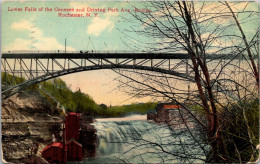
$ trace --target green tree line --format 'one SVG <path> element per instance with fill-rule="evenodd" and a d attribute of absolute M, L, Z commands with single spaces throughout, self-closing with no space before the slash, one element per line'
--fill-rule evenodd
<path fill-rule="evenodd" d="M 43 89 L 47 92 L 51 94 L 67 111 L 72 112 L 83 112 L 86 114 L 90 116 L 111 117 L 118 117 L 126 115 L 129 113 L 133 112 L 137 112 L 142 114 L 146 114 L 146 111 L 150 109 L 154 109 L 156 107 L 157 103 L 153 103 L 151 102 L 139 104 L 135 103 L 128 105 L 117 106 L 113 106 L 107 107 L 107 105 L 103 104 L 97 104 L 88 94 L 84 93 L 83 93 L 79 90 L 74 92 L 70 89 L 68 87 L 65 82 L 58 78 L 51 81 L 42 82 Z"/>
<path fill-rule="evenodd" d="M 149 103 L 133 103 L 128 105 L 116 106 L 108 106 L 104 104 L 97 104 L 89 95 L 78 90 L 74 92 L 68 87 L 64 81 L 57 77 L 56 79 L 43 82 L 40 83 L 42 89 L 46 92 L 53 96 L 55 100 L 59 102 L 61 106 L 65 108 L 69 112 L 83 112 L 89 116 L 110 117 L 119 117 L 127 115 L 130 113 L 135 113 L 146 114 L 146 111 L 150 109 L 155 109 L 157 103 L 147 102 Z M 19 77 L 8 74 L 2 73 L 2 84 L 7 85 L 15 85 L 26 81 L 24 77 Z M 29 87 L 28 89 L 34 89 L 39 90 L 39 83 Z"/>

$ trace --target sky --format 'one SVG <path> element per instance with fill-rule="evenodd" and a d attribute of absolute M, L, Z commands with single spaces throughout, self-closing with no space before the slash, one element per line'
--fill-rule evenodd
<path fill-rule="evenodd" d="M 133 6 L 139 6 L 139 2 L 131 2 L 131 4 L 127 3 L 126 1 L 116 2 L 111 1 L 105 2 L 59 1 L 33 1 L 29 2 L 23 1 L 17 2 L 2 2 L 2 15 L 1 20 L 2 26 L 1 37 L 2 51 L 21 50 L 64 50 L 64 43 L 66 38 L 67 47 L 67 51 L 92 50 L 132 50 L 121 41 L 125 37 L 121 30 L 129 28 L 132 24 L 122 21 L 122 17 L 129 17 L 127 10 L 133 10 Z M 98 104 L 116 105 L 127 104 L 135 102 L 146 102 L 150 100 L 149 97 L 134 99 L 127 99 L 129 98 L 127 94 L 116 89 L 118 82 L 113 79 L 119 76 L 110 70 L 99 70 L 95 71 L 91 71 L 71 74 L 61 77 L 74 91 L 80 88 L 82 92 L 89 94 Z M 91 17 L 88 17 L 84 14 L 88 11 L 82 12 L 73 12 L 75 13 L 84 15 L 84 17 L 58 17 L 60 12 L 54 10 L 65 9 L 70 9 L 68 8 L 81 9 L 105 9 L 105 12 L 94 12 L 98 15 L 93 14 L 95 13 L 90 11 Z M 109 8 L 114 9 L 118 8 L 118 12 L 114 12 L 108 11 Z M 38 11 L 24 11 L 27 6 L 29 10 L 34 8 Z M 132 34 L 132 37 L 137 38 L 141 37 L 137 34 Z M 46 7 L 53 10 L 51 11 L 47 11 Z M 20 8 L 23 11 L 16 11 Z M 61 12 L 65 14 L 69 12 Z M 250 23 L 248 26 L 252 26 Z M 250 7 L 255 7 L 254 5 Z"/>
<path fill-rule="evenodd" d="M 71 2 L 67 1 L 59 2 L 46 2 L 41 1 L 37 2 L 3 2 L 2 7 L 2 51 L 19 50 L 64 50 L 65 39 L 66 39 L 67 51 L 92 50 L 130 50 L 121 40 L 122 34 L 117 28 L 128 27 L 127 23 L 119 21 L 121 16 L 127 16 L 127 12 L 121 12 L 122 9 L 133 9 L 125 2 Z M 91 71 L 72 74 L 61 77 L 74 92 L 80 88 L 82 92 L 89 94 L 97 103 L 104 103 L 108 105 L 114 105 L 127 104 L 135 102 L 148 102 L 150 98 L 128 100 L 129 97 L 123 92 L 116 90 L 118 83 L 113 79 L 119 76 L 110 70 L 100 70 L 96 71 Z M 92 17 L 86 17 L 82 18 L 76 17 L 59 17 L 57 12 L 54 10 L 69 8 L 80 9 L 85 8 L 86 11 L 88 7 L 96 9 L 101 8 L 106 9 L 106 13 L 99 12 L 96 18 L 92 11 Z M 108 12 L 108 8 L 118 8 L 119 12 Z M 37 11 L 25 11 L 25 7 L 32 8 L 30 7 L 36 8 Z M 15 9 L 13 8 L 22 8 L 22 11 L 10 11 Z M 51 11 L 45 11 L 46 7 L 54 9 Z M 43 7 L 43 11 L 38 10 Z M 62 12 L 65 14 L 68 12 Z M 76 12 L 80 14 L 82 12 Z"/>

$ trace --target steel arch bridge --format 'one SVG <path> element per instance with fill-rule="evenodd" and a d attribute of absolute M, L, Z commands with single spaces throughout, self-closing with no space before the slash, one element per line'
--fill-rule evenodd
<path fill-rule="evenodd" d="M 3 81 L 2 82 L 2 101 L 13 95 L 23 90 L 29 86 L 35 84 L 57 77 L 78 72 L 95 70 L 106 69 L 134 69 L 152 71 L 175 76 L 175 77 L 190 81 L 194 81 L 194 78 L 189 74 L 185 68 L 186 66 L 182 63 L 187 63 L 187 59 L 191 57 L 187 54 L 178 53 L 174 54 L 164 53 L 136 53 L 124 51 L 116 51 L 112 52 L 106 51 L 90 51 L 92 52 L 84 51 L 71 52 L 51 51 L 8 51 L 7 53 L 3 53 L 1 61 L 2 77 Z M 9 84 L 14 84 L 15 78 L 16 76 L 27 79 L 25 81 L 14 85 L 6 85 Z M 13 75 L 11 79 L 8 75 L 9 74 Z"/>

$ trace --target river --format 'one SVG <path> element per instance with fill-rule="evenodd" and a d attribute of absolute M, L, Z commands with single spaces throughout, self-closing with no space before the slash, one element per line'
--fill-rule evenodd
<path fill-rule="evenodd" d="M 118 118 L 107 118 L 95 119 L 98 121 L 93 124 L 97 130 L 98 142 L 97 157 L 85 159 L 80 163 L 199 163 L 204 162 L 206 151 L 205 152 L 206 146 L 194 140 L 192 136 L 188 131 L 182 130 L 171 130 L 168 126 L 151 123 L 146 120 L 146 115 L 133 115 L 128 117 Z M 193 134 L 197 140 L 196 131 L 192 131 Z"/>

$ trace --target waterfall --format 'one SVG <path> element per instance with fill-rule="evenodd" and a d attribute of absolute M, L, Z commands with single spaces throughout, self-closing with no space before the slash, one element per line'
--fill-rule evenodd
<path fill-rule="evenodd" d="M 205 158 L 205 153 L 206 146 L 200 143 L 192 138 L 188 131 L 177 130 L 173 130 L 165 125 L 159 125 L 152 123 L 150 123 L 145 120 L 130 120 L 125 119 L 126 121 L 119 120 L 110 121 L 99 119 L 93 124 L 97 130 L 98 142 L 98 150 L 96 160 L 100 162 L 101 158 L 103 163 L 112 161 L 107 159 L 114 159 L 113 163 L 181 163 L 185 162 L 188 163 L 198 163 L 204 162 Z M 95 163 L 92 158 L 91 163 Z"/>

